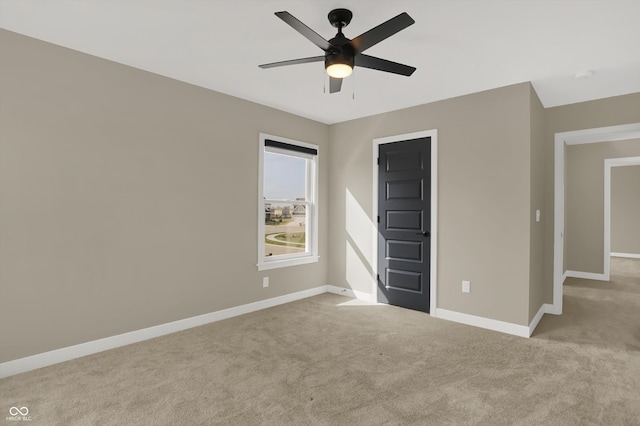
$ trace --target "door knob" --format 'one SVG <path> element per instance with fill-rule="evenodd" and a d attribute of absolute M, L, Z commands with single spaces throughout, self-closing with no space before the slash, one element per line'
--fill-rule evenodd
<path fill-rule="evenodd" d="M 424 237 L 428 237 L 430 235 L 429 231 L 421 231 L 423 232 L 418 232 L 415 234 L 419 235 L 423 235 Z"/>

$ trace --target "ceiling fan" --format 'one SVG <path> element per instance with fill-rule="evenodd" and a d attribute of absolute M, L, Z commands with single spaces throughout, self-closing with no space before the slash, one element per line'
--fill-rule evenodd
<path fill-rule="evenodd" d="M 355 65 L 362 67 L 406 76 L 410 76 L 417 68 L 364 54 L 362 52 L 416 22 L 405 12 L 396 16 L 353 39 L 347 39 L 341 30 L 349 24 L 353 16 L 352 11 L 345 9 L 334 9 L 328 15 L 329 22 L 339 30 L 336 36 L 328 41 L 311 29 L 288 12 L 284 11 L 274 13 L 281 19 L 325 52 L 324 56 L 317 56 L 258 65 L 264 69 L 290 65 L 324 61 L 326 71 L 330 78 L 330 93 L 340 92 L 343 78 L 350 76 Z"/>

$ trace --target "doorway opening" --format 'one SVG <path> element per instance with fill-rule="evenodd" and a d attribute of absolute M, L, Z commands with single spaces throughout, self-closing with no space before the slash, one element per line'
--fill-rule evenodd
<path fill-rule="evenodd" d="M 555 161 L 554 170 L 554 245 L 553 284 L 553 303 L 550 313 L 557 314 L 562 314 L 563 283 L 565 278 L 564 257 L 565 203 L 565 148 L 569 145 L 615 141 L 640 138 L 640 122 L 632 124 L 588 129 L 567 132 L 555 133 L 554 157 Z M 610 272 L 610 235 L 606 232 L 610 232 L 610 209 L 608 216 L 605 212 L 604 269 L 601 279 L 608 279 Z M 605 183 L 605 198 L 607 189 L 610 185 L 610 181 Z"/>
<path fill-rule="evenodd" d="M 640 157 L 625 157 L 621 158 L 607 159 L 605 161 L 604 190 L 604 234 L 605 238 L 604 242 L 605 246 L 604 250 L 605 258 L 605 268 L 604 272 L 607 282 L 610 278 L 610 260 L 612 254 L 611 249 L 611 198 L 612 186 L 611 175 L 613 167 L 634 166 L 640 166 Z"/>

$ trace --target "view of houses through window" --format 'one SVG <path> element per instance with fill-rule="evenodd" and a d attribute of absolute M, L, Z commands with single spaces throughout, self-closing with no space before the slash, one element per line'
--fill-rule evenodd
<path fill-rule="evenodd" d="M 307 252 L 307 208 L 310 203 L 307 199 L 307 159 L 297 156 L 271 152 L 264 152 L 264 184 L 263 193 L 264 197 L 265 225 L 264 240 L 265 248 L 264 252 L 266 257 L 288 254 Z"/>
<path fill-rule="evenodd" d="M 281 204 L 265 203 L 265 255 L 274 255 L 303 252 L 306 252 L 306 206 L 302 204 Z"/>

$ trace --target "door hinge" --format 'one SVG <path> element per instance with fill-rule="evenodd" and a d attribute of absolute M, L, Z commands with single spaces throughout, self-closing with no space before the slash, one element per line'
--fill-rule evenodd
<path fill-rule="evenodd" d="M 380 216 L 377 216 L 377 223 L 380 223 Z"/>
<path fill-rule="evenodd" d="M 377 275 L 377 279 L 379 282 L 380 278 L 380 276 L 378 273 Z"/>
<path fill-rule="evenodd" d="M 378 156 L 377 161 L 378 166 L 380 163 L 380 159 Z"/>

